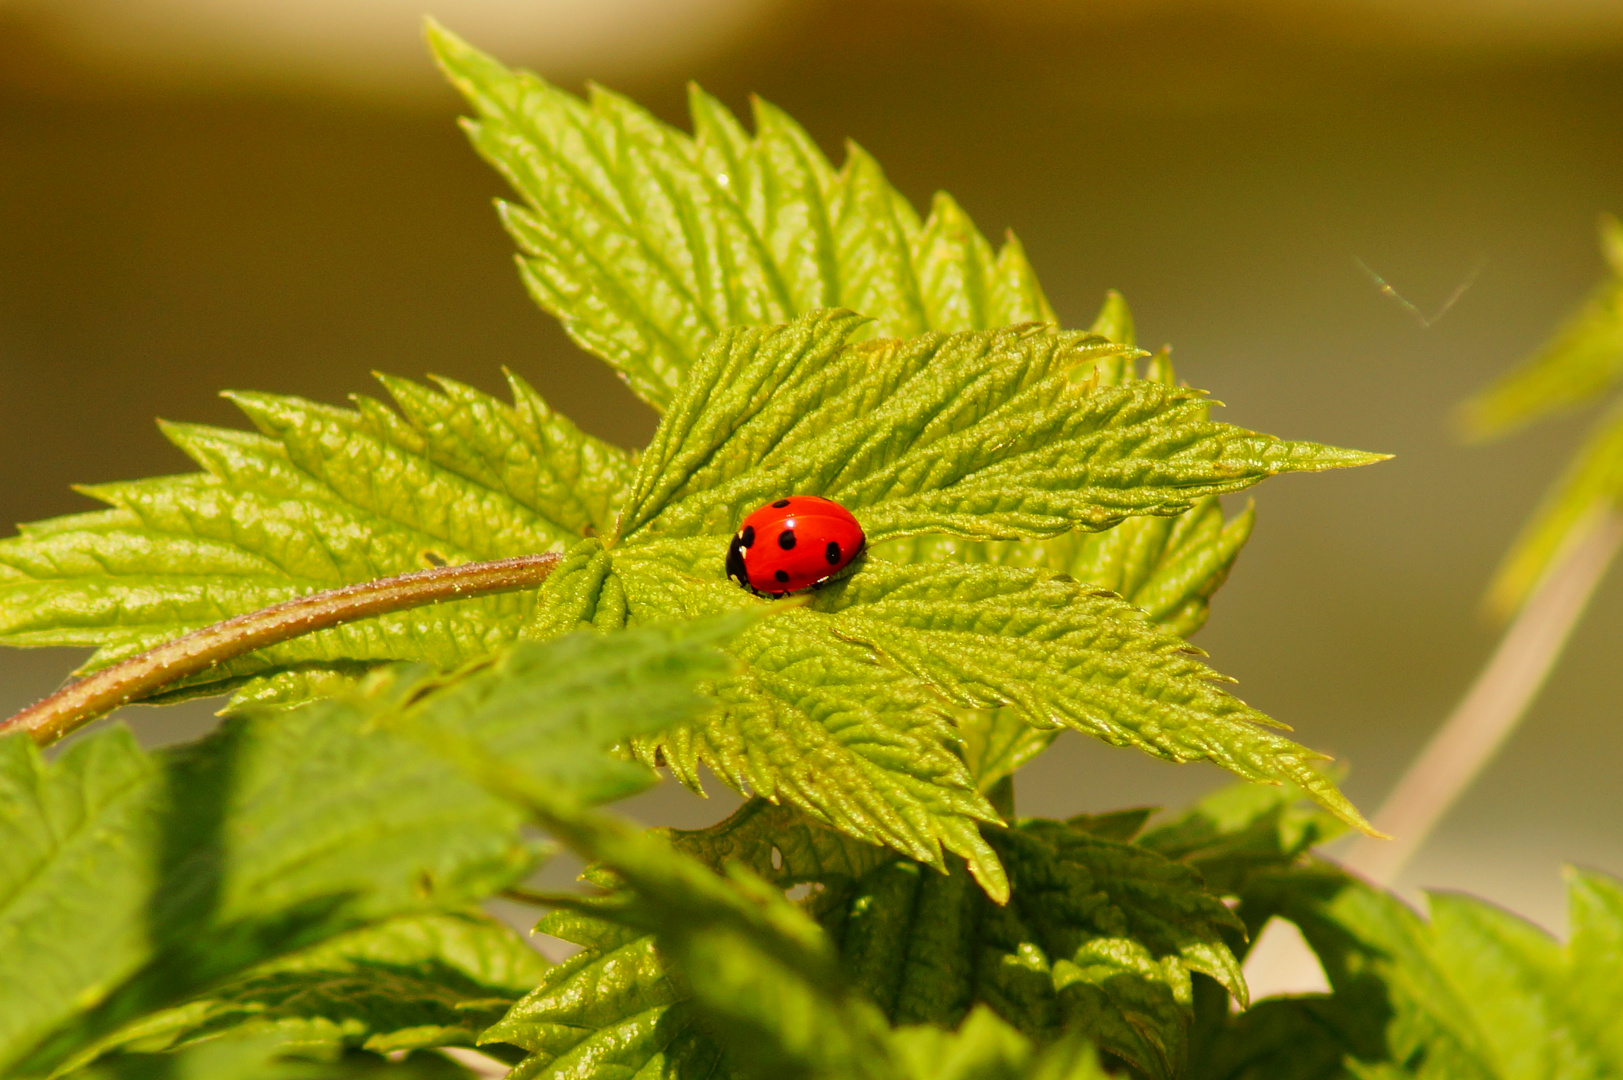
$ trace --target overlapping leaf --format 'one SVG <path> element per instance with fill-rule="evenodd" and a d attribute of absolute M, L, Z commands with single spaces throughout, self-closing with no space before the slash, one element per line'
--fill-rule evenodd
<path fill-rule="evenodd" d="M 425 755 L 356 735 L 364 714 L 344 706 L 326 704 L 273 722 L 241 722 L 189 751 L 152 758 L 140 752 L 122 728 L 79 743 L 47 770 L 23 735 L 4 740 L 6 886 L 0 928 L 8 961 L 0 1020 L 0 1059 L 16 1077 L 40 1074 L 138 1018 L 179 1003 L 218 980 L 354 927 L 397 914 L 466 905 L 522 874 L 531 859 L 517 839 L 518 817 Z"/>
<path fill-rule="evenodd" d="M 525 203 L 501 205 L 503 220 L 524 253 L 519 264 L 531 293 L 583 346 L 611 363 L 642 398 L 661 410 L 673 400 L 687 372 L 721 331 L 732 326 L 781 322 L 816 309 L 848 307 L 874 318 L 865 335 L 910 337 L 932 330 L 986 329 L 1054 318 L 1018 243 L 1011 238 L 997 254 L 951 198 L 940 194 L 923 223 L 869 155 L 852 145 L 843 168 L 835 171 L 810 137 L 780 110 L 756 100 L 754 137 L 717 101 L 694 87 L 690 96 L 694 135 L 671 128 L 626 99 L 595 86 L 585 102 L 526 72 L 513 72 L 431 22 L 427 37 L 442 66 L 479 116 L 466 125 L 477 150 L 508 179 Z"/>
<path fill-rule="evenodd" d="M 960 875 L 943 876 L 910 862 L 896 862 L 867 876 L 844 903 L 824 914 L 855 977 L 897 1022 L 955 1023 L 973 1003 L 983 1003 L 1033 1038 L 1051 1038 L 1063 1031 L 1080 1032 L 1152 1077 L 1175 1076 L 1181 1066 L 1192 1005 L 1191 972 L 1210 974 L 1244 1001 L 1244 984 L 1224 934 L 1239 935 L 1239 925 L 1227 908 L 1202 888 L 1198 874 L 1134 846 L 1105 840 L 1056 822 L 1031 821 L 991 836 L 1011 875 L 1011 899 L 1005 907 L 991 904 Z"/>
<path fill-rule="evenodd" d="M 441 1055 L 418 1053 L 397 1062 L 366 1053 L 353 1053 L 336 1058 L 313 1059 L 285 1054 L 283 1046 L 273 1037 L 245 1037 L 208 1041 L 171 1054 L 133 1053 L 113 1056 L 72 1074 L 73 1080 L 474 1080 L 476 1074 Z"/>
<path fill-rule="evenodd" d="M 704 1027 L 686 986 L 671 973 L 651 931 L 606 917 L 614 913 L 566 907 L 545 917 L 536 929 L 580 947 L 581 952 L 546 972 L 537 988 L 483 1035 L 486 1043 L 512 1043 L 530 1052 L 514 1073 L 514 1080 L 559 1080 L 621 1070 L 627 1075 L 721 1080 L 734 1073 L 718 1043 Z M 721 826 L 691 832 L 663 831 L 675 847 L 718 869 L 733 862 L 759 874 L 779 889 L 802 883 L 853 882 L 868 869 L 895 857 L 884 849 L 862 843 L 812 823 L 789 809 L 753 799 Z M 603 880 L 601 873 L 591 872 L 588 879 Z"/>
<path fill-rule="evenodd" d="M 1138 845 L 1197 869 L 1210 892 L 1222 896 L 1241 896 L 1254 876 L 1287 869 L 1313 848 L 1339 836 L 1347 826 L 1317 806 L 1306 804 L 1304 792 L 1294 785 L 1266 786 L 1234 783 L 1209 794 L 1178 815 L 1155 825 L 1135 840 Z"/>
<path fill-rule="evenodd" d="M 1396 899 L 1327 867 L 1258 879 L 1245 903 L 1268 908 L 1294 920 L 1320 957 L 1334 994 L 1262 1003 L 1234 1023 L 1192 1075 L 1198 1078 L 1390 1076 L 1460 1080 L 1476 1077 L 1498 1080 L 1585 1080 L 1618 1075 L 1623 1066 L 1623 1041 L 1617 1021 L 1623 1000 L 1623 884 L 1597 873 L 1571 871 L 1572 937 L 1565 947 L 1540 929 L 1484 902 L 1460 895 L 1432 895 L 1430 924 Z"/>
<path fill-rule="evenodd" d="M 350 1048 L 386 1053 L 449 1045 L 472 1046 L 479 1035 L 540 981 L 548 966 L 538 953 L 504 924 L 473 912 L 400 919 L 345 935 L 310 950 L 266 964 L 182 1006 L 144 1018 L 86 1054 L 97 1058 L 115 1045 L 124 1053 L 172 1052 L 190 1044 L 226 1037 L 264 1039 L 291 1050 Z"/>
<path fill-rule="evenodd" d="M 457 383 L 443 382 L 438 391 L 397 379 L 385 379 L 401 413 L 363 397 L 352 411 L 259 394 L 233 395 L 261 434 L 170 424 L 165 431 L 205 472 L 86 488 L 114 509 L 41 522 L 0 543 L 0 642 L 10 645 L 97 645 L 96 667 L 206 624 L 307 593 L 423 568 L 434 561 L 456 563 L 538 552 L 570 543 L 584 532 L 609 530 L 630 469 L 625 453 L 582 434 L 515 377 L 511 406 Z M 377 662 L 406 659 L 451 668 L 512 639 L 532 605 L 531 596 L 509 595 L 466 600 L 370 619 L 295 640 L 228 663 L 191 681 L 197 692 L 218 692 L 254 678 L 243 695 L 297 700 L 336 689 Z"/>
<path fill-rule="evenodd" d="M 441 731 L 432 741 L 489 789 L 526 807 L 541 826 L 600 867 L 595 876 L 613 887 L 605 896 L 566 903 L 578 913 L 545 925 L 583 938 L 590 950 L 559 971 L 488 1035 L 524 1045 L 527 1038 L 544 1047 L 519 1067 L 518 1075 L 556 1077 L 612 1074 L 673 1077 L 738 1076 L 789 1080 L 922 1080 L 945 1075 L 980 1080 L 1026 1075 L 1082 1080 L 1100 1076 L 1094 1056 L 1073 1036 L 1039 1056 L 1018 1033 L 990 1015 L 972 1016 L 953 1037 L 940 1030 L 893 1032 L 875 1005 L 847 979 L 827 933 L 742 862 L 730 862 L 720 875 L 661 836 L 590 811 L 460 733 Z M 757 809 L 740 816 L 738 838 L 719 841 L 719 848 L 750 851 L 775 812 Z M 790 847 L 804 872 L 812 863 L 832 859 L 848 840 L 817 841 L 804 834 Z M 705 840 L 677 838 L 678 845 L 703 848 Z"/>
<path fill-rule="evenodd" d="M 715 868 L 739 867 L 779 888 L 812 884 L 805 905 L 837 943 L 844 977 L 896 1025 L 952 1030 L 987 1007 L 1033 1039 L 1046 1043 L 1067 1033 L 1085 1036 L 1154 1076 L 1173 1075 L 1191 1017 L 1191 974 L 1206 972 L 1244 999 L 1244 983 L 1224 935 L 1239 935 L 1239 923 L 1188 868 L 1141 849 L 1054 822 L 1034 821 L 992 837 L 1014 880 L 1008 906 L 993 905 L 960 869 L 946 875 L 848 839 L 758 800 L 713 829 L 668 834 L 678 850 L 691 852 Z M 549 974 L 543 986 L 486 1036 L 532 1046 L 537 1076 L 568 1076 L 592 1053 L 637 1051 L 613 1060 L 629 1070 L 654 1062 L 674 1076 L 703 1075 L 721 1053 L 696 1024 L 685 984 L 673 978 L 656 936 L 615 929 L 613 908 L 590 913 L 564 912 L 549 917 L 540 928 L 587 946 L 587 951 Z"/>
<path fill-rule="evenodd" d="M 608 755 L 610 746 L 677 720 L 698 703 L 689 685 L 726 669 L 712 643 L 743 625 L 734 619 L 524 645 L 441 686 L 440 677 L 375 679 L 368 696 L 236 717 L 215 735 L 189 747 L 147 756 L 121 727 L 91 736 L 47 767 L 25 735 L 0 740 L 0 933 L 9 975 L 0 988 L 0 1067 L 19 1077 L 44 1073 L 138 1021 L 332 936 L 407 914 L 461 909 L 521 876 L 535 859 L 517 831 L 523 817 L 418 745 L 377 727 L 381 717 L 397 716 L 419 728 L 469 730 L 560 792 L 588 800 L 624 793 L 649 779 L 646 772 Z M 328 1015 L 343 1038 L 344 1017 Z"/>

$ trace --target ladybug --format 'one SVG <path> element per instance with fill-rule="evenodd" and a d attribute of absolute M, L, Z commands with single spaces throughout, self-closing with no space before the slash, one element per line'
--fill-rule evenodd
<path fill-rule="evenodd" d="M 793 496 L 778 500 L 747 515 L 728 546 L 726 573 L 748 591 L 776 598 L 821 584 L 850 563 L 864 549 L 865 533 L 851 512 L 833 501 L 814 496 Z"/>

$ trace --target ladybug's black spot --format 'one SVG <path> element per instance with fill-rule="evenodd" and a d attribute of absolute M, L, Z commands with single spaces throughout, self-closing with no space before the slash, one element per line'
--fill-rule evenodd
<path fill-rule="evenodd" d="M 755 531 L 753 526 L 746 526 L 740 535 L 738 539 L 739 544 L 744 548 L 748 548 L 752 547 L 755 537 Z"/>
<path fill-rule="evenodd" d="M 793 549 L 796 545 L 796 536 L 793 529 L 787 529 L 780 533 L 777 539 L 778 544 L 782 549 L 787 550 Z"/>
<path fill-rule="evenodd" d="M 784 570 L 780 569 L 775 571 L 774 576 L 779 583 L 786 583 L 789 579 L 789 574 Z"/>
<path fill-rule="evenodd" d="M 775 508 L 781 508 L 789 506 L 789 499 L 782 499 L 772 503 L 771 506 Z"/>
<path fill-rule="evenodd" d="M 826 560 L 830 565 L 834 565 L 838 564 L 841 554 L 840 548 L 837 542 L 831 541 L 826 546 L 825 556 Z"/>

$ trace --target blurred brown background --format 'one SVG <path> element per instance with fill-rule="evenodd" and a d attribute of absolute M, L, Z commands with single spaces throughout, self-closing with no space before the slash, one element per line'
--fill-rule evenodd
<path fill-rule="evenodd" d="M 1600 273 L 1593 221 L 1623 203 L 1623 4 L 1614 0 L 1327 0 L 1317 3 L 1037 0 L 451 0 L 430 10 L 475 43 L 573 88 L 597 77 L 680 124 L 684 80 L 692 76 L 740 110 L 754 91 L 790 110 L 836 157 L 847 135 L 870 149 L 918 206 L 938 187 L 952 191 L 988 233 L 1018 231 L 1065 323 L 1085 326 L 1109 286 L 1128 294 L 1146 344 L 1175 343 L 1181 374 L 1231 404 L 1225 418 L 1272 432 L 1395 453 L 1397 460 L 1352 474 L 1284 478 L 1259 489 L 1259 525 L 1200 642 L 1249 699 L 1354 766 L 1347 790 L 1369 811 L 1464 688 L 1495 640 L 1475 606 L 1495 561 L 1580 433 L 1578 417 L 1491 448 L 1461 448 L 1447 435 L 1448 408 L 1536 344 Z M 248 386 L 335 401 L 369 386 L 369 370 L 444 374 L 497 390 L 501 364 L 514 366 L 591 431 L 630 445 L 646 440 L 655 419 L 524 297 L 488 201 L 503 190 L 454 129 L 458 106 L 418 46 L 419 0 L 0 0 L 0 518 L 9 523 L 88 508 L 66 485 L 185 469 L 151 424 L 155 416 L 236 424 L 215 389 Z M 1404 878 L 1404 884 L 1475 890 L 1558 929 L 1564 922 L 1558 864 L 1572 860 L 1623 873 L 1621 800 L 1623 575 L 1613 575 L 1526 724 Z M 1069 738 L 1021 780 L 1021 811 L 1050 814 L 1188 799 L 1224 777 Z M 53 688 L 74 661 L 62 653 L 0 653 L 0 707 L 13 708 Z M 659 790 L 634 804 L 638 813 L 697 825 L 725 809 Z M 152 741 L 206 725 L 206 703 L 127 717 Z M 1428 313 L 1470 279 L 1457 305 L 1429 329 L 1379 291 L 1358 259 Z"/>

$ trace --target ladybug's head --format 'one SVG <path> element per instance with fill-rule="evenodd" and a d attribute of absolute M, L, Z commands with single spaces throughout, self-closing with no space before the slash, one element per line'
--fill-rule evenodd
<path fill-rule="evenodd" d="M 753 527 L 747 527 L 735 535 L 729 544 L 725 567 L 727 576 L 748 590 L 750 586 L 745 567 L 744 553 L 754 540 Z"/>

